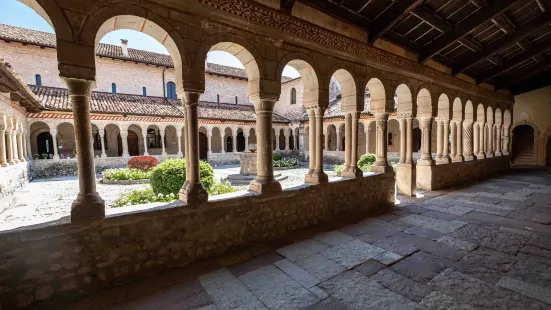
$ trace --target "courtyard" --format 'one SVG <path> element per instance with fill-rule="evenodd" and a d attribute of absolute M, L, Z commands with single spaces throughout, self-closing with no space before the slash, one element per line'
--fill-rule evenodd
<path fill-rule="evenodd" d="M 57 220 L 70 214 L 70 206 L 78 192 L 78 176 L 66 176 L 44 179 L 35 179 L 15 193 L 0 200 L 0 231 L 10 230 L 19 227 L 32 225 Z M 105 201 L 107 208 L 111 208 L 114 201 L 124 193 L 146 188 L 149 184 L 122 185 L 104 184 L 100 182 L 102 175 L 97 174 L 97 191 Z M 281 182 L 283 188 L 293 187 L 304 183 L 304 176 L 309 169 L 303 168 L 277 171 L 287 178 Z M 219 181 L 231 174 L 239 174 L 239 166 L 235 165 L 214 167 L 215 179 Z M 246 190 L 248 186 L 233 186 L 237 191 Z M 332 175 L 331 166 L 327 166 L 326 174 Z"/>
<path fill-rule="evenodd" d="M 119 286 L 67 307 L 71 309 L 432 309 L 549 309 L 551 304 L 551 175 L 549 171 L 513 171 L 509 174 L 447 190 L 426 193 L 416 198 L 398 197 L 401 201 L 389 212 L 365 219 L 345 219 L 311 229 L 298 231 L 277 240 L 240 249 L 223 256 L 204 261 L 126 286 Z"/>

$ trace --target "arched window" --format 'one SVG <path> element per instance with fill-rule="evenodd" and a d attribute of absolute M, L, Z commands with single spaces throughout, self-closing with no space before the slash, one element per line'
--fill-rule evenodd
<path fill-rule="evenodd" d="M 143 96 L 147 96 L 147 91 L 146 87 L 142 87 L 142 94 Z"/>
<path fill-rule="evenodd" d="M 39 74 L 36 74 L 35 77 L 35 84 L 38 86 L 42 86 L 41 77 Z"/>
<path fill-rule="evenodd" d="M 291 94 L 290 103 L 291 104 L 296 104 L 296 90 L 297 89 L 293 88 L 291 90 L 290 96 Z"/>
<path fill-rule="evenodd" d="M 175 99 L 177 98 L 176 91 L 176 87 L 174 83 L 172 82 L 168 82 L 166 88 L 167 88 L 167 92 L 166 97 L 170 99 Z"/>
<path fill-rule="evenodd" d="M 117 93 L 117 91 L 116 84 L 114 83 L 112 83 L 112 93 Z"/>
<path fill-rule="evenodd" d="M 388 139 L 387 144 L 390 146 L 394 145 L 393 144 L 393 136 L 391 132 L 390 131 L 387 135 L 387 141 Z"/>

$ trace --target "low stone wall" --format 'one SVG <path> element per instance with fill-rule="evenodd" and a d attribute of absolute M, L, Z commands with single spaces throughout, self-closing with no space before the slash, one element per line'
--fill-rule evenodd
<path fill-rule="evenodd" d="M 338 217 L 358 214 L 365 215 L 394 205 L 394 177 L 392 173 L 367 175 L 362 178 L 341 180 L 319 185 L 305 185 L 274 194 L 262 196 L 242 192 L 216 196 L 207 203 L 196 208 L 187 208 L 179 202 L 135 212 L 131 207 L 112 209 L 106 211 L 128 214 L 110 214 L 106 219 L 80 225 L 67 223 L 38 228 L 29 228 L 0 233 L 0 303 L 0 309 L 13 309 L 26 306 L 37 307 L 75 299 L 86 294 L 175 267 L 182 267 L 194 261 L 219 255 L 238 247 L 265 240 L 272 239 L 294 230 L 331 221 Z"/>
<path fill-rule="evenodd" d="M 426 190 L 434 190 L 460 184 L 465 182 L 477 180 L 486 178 L 494 174 L 510 170 L 510 156 L 501 156 L 477 160 L 444 164 L 439 164 L 432 166 L 416 166 L 417 185 L 417 189 Z"/>
<path fill-rule="evenodd" d="M 211 153 L 213 154 L 208 154 L 208 160 L 207 160 L 211 166 L 215 167 L 221 165 L 228 165 L 239 164 L 239 160 L 237 157 L 236 153 Z"/>
<path fill-rule="evenodd" d="M 15 165 L 0 168 L 0 200 L 3 198 L 12 194 L 19 189 L 24 186 L 29 182 L 29 169 L 30 163 L 26 162 L 22 162 Z M 3 210 L 3 205 L 4 204 L 0 203 L 0 212 L 4 211 Z"/>

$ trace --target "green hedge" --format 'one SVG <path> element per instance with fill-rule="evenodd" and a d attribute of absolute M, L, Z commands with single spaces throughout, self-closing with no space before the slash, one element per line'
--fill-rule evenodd
<path fill-rule="evenodd" d="M 103 172 L 103 174 L 106 179 L 117 180 L 130 180 L 149 179 L 151 175 L 151 172 L 141 170 L 137 169 L 127 168 L 116 168 L 114 169 L 108 169 Z"/>
<path fill-rule="evenodd" d="M 186 171 L 185 159 L 171 159 L 160 164 L 152 170 L 150 181 L 153 191 L 157 194 L 161 193 L 162 194 L 167 195 L 172 193 L 176 195 L 184 184 Z M 200 161 L 200 179 L 206 190 L 210 193 L 215 183 L 213 166 L 203 161 Z"/>

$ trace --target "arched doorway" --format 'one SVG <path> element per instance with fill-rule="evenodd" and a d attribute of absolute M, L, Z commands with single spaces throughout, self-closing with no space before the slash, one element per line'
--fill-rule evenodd
<path fill-rule="evenodd" d="M 239 132 L 237 135 L 237 152 L 241 152 L 245 151 L 245 138 L 243 132 Z"/>
<path fill-rule="evenodd" d="M 231 136 L 227 136 L 226 139 L 226 152 L 233 152 L 233 137 Z"/>
<path fill-rule="evenodd" d="M 549 136 L 547 140 L 546 149 L 546 164 L 547 166 L 551 166 L 551 136 Z"/>
<path fill-rule="evenodd" d="M 200 159 L 203 160 L 207 160 L 208 158 L 208 139 L 206 135 L 204 133 L 200 132 L 199 135 L 199 151 Z"/>
<path fill-rule="evenodd" d="M 418 128 L 414 128 L 412 134 L 412 152 L 419 152 L 419 151 L 421 148 L 421 130 Z"/>
<path fill-rule="evenodd" d="M 50 155 L 54 153 L 53 150 L 53 140 L 51 134 L 48 132 L 42 132 L 44 133 L 40 133 L 37 137 L 37 151 L 38 155 L 45 154 L 46 154 Z"/>
<path fill-rule="evenodd" d="M 128 136 L 127 140 L 128 144 L 128 152 L 130 156 L 139 156 L 139 141 L 138 136 L 134 131 L 130 130 L 128 132 Z M 117 136 L 118 152 L 118 156 L 122 156 L 123 152 L 122 140 L 121 137 L 120 132 Z"/>
<path fill-rule="evenodd" d="M 515 127 L 513 131 L 512 156 L 512 162 L 515 164 L 532 164 L 534 161 L 533 155 L 534 147 L 534 130 L 531 126 L 527 125 L 520 125 Z"/>

